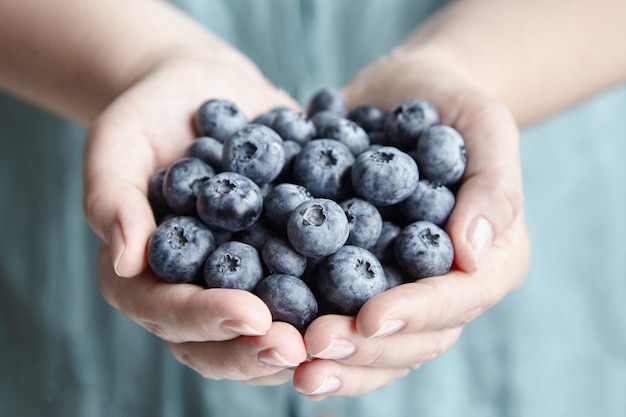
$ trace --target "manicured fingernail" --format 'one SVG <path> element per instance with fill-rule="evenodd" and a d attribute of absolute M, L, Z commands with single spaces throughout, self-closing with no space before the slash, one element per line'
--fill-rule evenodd
<path fill-rule="evenodd" d="M 272 349 L 267 349 L 260 352 L 257 356 L 258 360 L 266 365 L 275 367 L 290 368 L 298 366 L 298 363 L 293 363 L 288 361 L 279 354 L 276 350 Z"/>
<path fill-rule="evenodd" d="M 330 377 L 325 377 L 322 383 L 318 388 L 313 391 L 305 394 L 313 396 L 318 395 L 324 395 L 332 393 L 337 391 L 341 386 L 341 382 L 339 378 L 332 376 L 328 376 Z"/>
<path fill-rule="evenodd" d="M 345 339 L 335 339 L 324 349 L 318 353 L 311 356 L 316 358 L 323 359 L 341 359 L 346 357 L 354 353 L 355 349 L 354 344 L 349 341 Z"/>
<path fill-rule="evenodd" d="M 110 228 L 109 233 L 109 244 L 111 256 L 111 261 L 116 274 L 120 276 L 118 268 L 119 263 L 125 249 L 125 244 L 124 237 L 122 231 L 121 225 L 116 220 Z"/>
<path fill-rule="evenodd" d="M 397 332 L 403 328 L 406 324 L 406 322 L 402 320 L 398 320 L 394 319 L 395 320 L 389 320 L 383 323 L 383 325 L 369 338 L 376 338 L 381 337 L 388 336 Z"/>
<path fill-rule="evenodd" d="M 477 269 L 479 267 L 490 249 L 493 238 L 493 229 L 488 220 L 483 217 L 478 217 L 474 222 L 473 227 L 470 231 L 470 241 Z"/>
<path fill-rule="evenodd" d="M 227 331 L 234 333 L 238 335 L 247 336 L 260 336 L 265 334 L 266 332 L 255 329 L 251 327 L 247 324 L 241 321 L 234 320 L 225 321 L 222 325 L 222 328 Z"/>

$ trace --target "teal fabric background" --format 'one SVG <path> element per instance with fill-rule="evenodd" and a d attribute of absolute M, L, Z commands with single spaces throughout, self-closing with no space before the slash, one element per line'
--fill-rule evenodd
<path fill-rule="evenodd" d="M 338 416 L 380 417 L 385 416 L 520 416 L 623 417 L 626 413 L 626 134 L 626 86 L 599 95 L 522 133 L 522 152 L 528 222 L 533 242 L 533 258 L 528 280 L 520 290 L 467 326 L 461 340 L 448 352 L 392 386 L 356 399 L 334 398 L 315 403 L 298 395 L 288 384 L 278 387 L 249 387 L 232 381 L 206 381 L 173 359 L 162 342 L 107 305 L 100 296 L 95 271 L 97 241 L 84 220 L 81 209 L 81 163 L 84 129 L 6 96 L 0 96 L 0 295 L 0 416 L 200 416 L 311 417 L 329 413 Z M 402 1 L 183 0 L 174 2 L 253 58 L 270 79 L 304 103 L 317 88 L 343 85 L 362 67 L 386 52 L 441 3 Z"/>

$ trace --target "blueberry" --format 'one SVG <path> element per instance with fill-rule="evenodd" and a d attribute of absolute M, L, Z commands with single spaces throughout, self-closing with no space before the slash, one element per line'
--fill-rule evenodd
<path fill-rule="evenodd" d="M 388 284 L 388 288 L 392 288 L 394 287 L 410 281 L 410 280 L 402 270 L 396 266 L 392 265 L 382 264 L 383 268 Z"/>
<path fill-rule="evenodd" d="M 419 220 L 427 220 L 439 226 L 445 225 L 455 205 L 455 195 L 450 189 L 443 185 L 434 181 L 427 179 L 423 179 L 418 182 L 418 185 L 413 193 L 406 199 L 399 203 L 399 208 L 408 221 L 413 222 Z"/>
<path fill-rule="evenodd" d="M 193 141 L 192 145 L 189 147 L 187 152 L 188 156 L 194 157 L 202 160 L 213 168 L 217 172 L 222 171 L 222 150 L 223 146 L 221 142 L 214 138 L 208 137 L 200 137 Z"/>
<path fill-rule="evenodd" d="M 197 200 L 197 212 L 200 219 L 210 227 L 234 232 L 246 229 L 254 224 L 258 219 L 262 211 L 263 201 L 260 188 L 250 179 L 240 174 L 232 172 L 221 172 L 203 183 L 199 188 Z"/>
<path fill-rule="evenodd" d="M 398 236 L 395 241 L 395 253 L 397 261 L 401 268 L 414 280 L 426 277 L 437 276 L 443 275 L 449 271 L 452 265 L 454 257 L 454 252 L 451 240 L 445 231 L 429 221 L 417 221 L 405 227 Z"/>
<path fill-rule="evenodd" d="M 163 193 L 163 180 L 166 172 L 166 168 L 161 168 L 154 172 L 150 177 L 148 182 L 147 197 L 154 217 L 157 224 L 161 222 L 163 218 L 172 212 Z"/>
<path fill-rule="evenodd" d="M 343 96 L 340 90 L 332 88 L 324 88 L 315 93 L 309 102 L 307 109 L 307 114 L 309 117 L 321 111 L 332 111 L 343 117 L 347 116 L 348 110 Z"/>
<path fill-rule="evenodd" d="M 268 194 L 264 200 L 264 216 L 271 222 L 275 229 L 281 232 L 286 232 L 287 224 L 290 215 L 293 210 L 303 202 L 313 199 L 313 197 L 306 188 L 300 185 L 289 183 L 282 183 L 276 185 Z"/>
<path fill-rule="evenodd" d="M 307 285 L 300 279 L 296 277 L 284 274 L 273 274 L 264 278 L 259 284 L 255 291 L 255 293 L 267 306 L 271 313 L 273 321 L 279 321 L 288 323 L 292 325 L 302 333 L 303 333 L 317 315 L 318 311 L 318 306 L 314 295 Z"/>
<path fill-rule="evenodd" d="M 275 179 L 282 170 L 285 160 L 283 142 L 279 135 L 274 131 L 266 126 L 258 124 L 250 124 L 228 137 L 223 143 L 222 166 L 224 170 L 240 173 L 251 179 L 258 184 L 268 183 Z"/>
<path fill-rule="evenodd" d="M 334 120 L 344 118 L 339 114 L 330 110 L 323 110 L 325 111 L 320 111 L 312 115 L 310 119 L 316 128 L 317 133 L 318 132 L 323 129 L 326 124 Z"/>
<path fill-rule="evenodd" d="M 365 200 L 357 198 L 352 198 L 339 203 L 344 211 L 348 220 L 350 231 L 348 239 L 346 243 L 352 245 L 358 246 L 367 249 L 376 243 L 381 233 L 383 221 L 378 209 L 372 204 Z"/>
<path fill-rule="evenodd" d="M 396 237 L 399 235 L 402 229 L 399 225 L 391 221 L 383 221 L 379 237 L 373 246 L 369 247 L 368 250 L 374 254 L 383 264 L 386 264 L 395 262 L 395 258 L 394 245 Z"/>
<path fill-rule="evenodd" d="M 284 106 L 278 106 L 262 113 L 258 115 L 253 119 L 251 123 L 260 124 L 264 125 L 270 128 L 275 117 L 279 114 L 284 111 L 293 111 L 289 108 Z"/>
<path fill-rule="evenodd" d="M 438 123 L 439 123 L 439 115 L 435 107 L 425 100 L 414 98 L 403 102 L 392 110 L 385 119 L 385 128 L 387 144 L 403 150 L 410 150 L 415 148 L 419 137 L 424 130 Z"/>
<path fill-rule="evenodd" d="M 287 225 L 287 236 L 292 246 L 299 252 L 308 257 L 326 256 L 335 252 L 344 245 L 349 236 L 349 224 L 344 212 L 340 205 L 333 200 L 321 198 L 316 198 L 304 202 L 295 208 L 290 215 Z"/>
<path fill-rule="evenodd" d="M 282 169 L 278 176 L 275 180 L 277 182 L 294 182 L 295 180 L 293 175 L 294 165 L 295 160 L 302 150 L 302 146 L 296 142 L 289 140 L 283 141 L 284 155 L 284 164 Z"/>
<path fill-rule="evenodd" d="M 388 283 L 382 266 L 376 257 L 370 252 L 365 249 L 351 245 L 345 245 L 335 253 L 327 257 L 318 268 L 318 288 L 321 295 L 328 304 L 342 314 L 355 315 L 364 303 L 372 297 L 388 289 Z"/>
<path fill-rule="evenodd" d="M 372 131 L 368 133 L 368 134 L 371 146 L 372 145 L 387 145 L 386 135 L 384 131 Z"/>
<path fill-rule="evenodd" d="M 294 177 L 297 183 L 305 187 L 313 196 L 338 200 L 346 198 L 352 194 L 350 179 L 350 171 L 355 159 L 349 149 L 342 143 L 332 139 L 316 139 L 307 143 L 294 161 Z"/>
<path fill-rule="evenodd" d="M 199 136 L 207 136 L 212 137 L 222 142 L 233 133 L 243 128 L 247 123 L 247 119 L 245 115 L 235 103 L 225 99 L 210 99 L 202 104 L 196 112 L 194 119 L 196 130 Z"/>
<path fill-rule="evenodd" d="M 353 121 L 343 118 L 334 118 L 325 123 L 318 132 L 318 138 L 328 138 L 337 140 L 347 146 L 353 155 L 357 156 L 368 148 L 370 144 L 370 140 L 368 134 L 358 125 Z"/>
<path fill-rule="evenodd" d="M 275 115 L 270 127 L 279 134 L 282 139 L 286 141 L 288 140 L 293 141 L 301 145 L 303 145 L 315 137 L 317 132 L 315 126 L 311 120 L 301 113 L 291 110 L 285 110 Z"/>
<path fill-rule="evenodd" d="M 265 264 L 271 273 L 280 274 L 285 274 L 300 277 L 305 272 L 307 264 L 307 257 L 301 254 L 294 249 L 291 244 L 283 239 L 274 237 L 266 241 L 261 251 L 261 255 Z"/>
<path fill-rule="evenodd" d="M 351 169 L 352 184 L 356 194 L 374 204 L 383 206 L 395 204 L 407 198 L 415 189 L 419 179 L 418 168 L 412 157 L 394 147 L 384 146 L 379 148 L 371 149 L 358 156 Z"/>
<path fill-rule="evenodd" d="M 385 122 L 386 114 L 382 109 L 377 106 L 370 104 L 365 104 L 353 108 L 348 114 L 348 118 L 356 123 L 368 133 L 375 131 L 383 131 Z"/>
<path fill-rule="evenodd" d="M 417 163 L 423 176 L 440 183 L 448 186 L 456 184 L 462 177 L 465 171 L 466 165 L 466 153 L 464 140 L 460 133 L 450 126 L 438 125 L 425 130 L 419 138 L 414 156 Z"/>
<path fill-rule="evenodd" d="M 197 218 L 188 216 L 177 216 L 169 219 L 160 224 L 149 238 L 147 250 L 147 259 L 150 267 L 155 274 L 164 280 L 171 283 L 190 283 L 201 277 L 203 265 L 208 256 L 215 248 L 215 241 L 211 231 L 201 222 Z"/>
<path fill-rule="evenodd" d="M 208 288 L 226 288 L 253 291 L 263 277 L 263 266 L 258 251 L 253 247 L 245 243 L 234 241 L 228 241 L 217 247 L 206 259 L 203 270 L 204 278 Z"/>
<path fill-rule="evenodd" d="M 260 218 L 246 229 L 232 233 L 232 239 L 241 242 L 246 243 L 260 251 L 267 241 L 276 235 L 274 228 L 270 225 L 268 221 Z"/>
<path fill-rule="evenodd" d="M 176 213 L 180 215 L 194 215 L 196 212 L 196 202 L 198 190 L 201 184 L 215 174 L 213 168 L 198 158 L 188 157 L 184 157 L 175 162 L 167 168 L 163 180 L 163 193 L 170 208 Z"/>

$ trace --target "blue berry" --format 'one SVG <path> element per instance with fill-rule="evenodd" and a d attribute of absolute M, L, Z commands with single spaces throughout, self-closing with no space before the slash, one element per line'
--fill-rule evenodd
<path fill-rule="evenodd" d="M 300 277 L 305 272 L 307 264 L 307 257 L 299 253 L 292 247 L 290 243 L 280 238 L 275 237 L 266 241 L 261 251 L 262 258 L 265 264 L 271 273 L 280 274 L 285 274 Z"/>
<path fill-rule="evenodd" d="M 343 118 L 335 118 L 327 121 L 318 132 L 318 138 L 328 138 L 337 140 L 347 146 L 353 155 L 357 156 L 368 148 L 370 144 L 370 140 L 368 134 L 358 125 L 353 121 Z"/>
<path fill-rule="evenodd" d="M 166 216 L 172 212 L 163 193 L 163 182 L 166 170 L 166 168 L 161 168 L 154 172 L 149 179 L 147 193 L 147 197 L 155 219 L 157 224 L 161 222 Z"/>
<path fill-rule="evenodd" d="M 155 274 L 164 280 L 171 283 L 188 283 L 196 281 L 202 274 L 203 265 L 208 256 L 215 248 L 215 241 L 211 231 L 195 217 L 185 216 L 175 216 L 161 223 L 149 238 L 147 250 L 147 259 L 150 267 Z"/>
<path fill-rule="evenodd" d="M 308 257 L 317 257 L 330 255 L 335 252 L 345 244 L 349 236 L 349 224 L 344 212 L 340 205 L 333 200 L 321 198 L 316 198 L 304 202 L 295 208 L 290 215 L 287 225 L 287 235 L 290 243 L 298 252 Z"/>
<path fill-rule="evenodd" d="M 276 178 L 283 168 L 285 158 L 282 139 L 276 132 L 266 126 L 258 124 L 250 124 L 228 137 L 223 143 L 222 164 L 223 169 L 244 175 L 258 184 L 262 184 L 270 182 Z"/>
<path fill-rule="evenodd" d="M 204 279 L 208 288 L 227 288 L 253 291 L 263 277 L 263 266 L 258 251 L 253 247 L 245 243 L 234 241 L 228 241 L 217 247 L 207 258 L 205 262 L 203 271 Z"/>
<path fill-rule="evenodd" d="M 315 138 L 317 133 L 316 128 L 312 121 L 301 113 L 291 110 L 285 110 L 276 114 L 272 122 L 270 127 L 279 134 L 280 137 L 285 141 L 290 140 L 302 145 Z"/>
<path fill-rule="evenodd" d="M 296 277 L 284 274 L 273 274 L 264 278 L 257 286 L 255 293 L 260 299 L 264 301 L 271 313 L 273 321 L 279 321 L 289 323 L 299 330 L 302 334 L 317 315 L 318 311 L 318 305 L 315 297 L 307 285 L 300 279 Z"/>
<path fill-rule="evenodd" d="M 285 161 L 282 169 L 275 181 L 280 183 L 285 182 L 293 182 L 295 181 L 293 173 L 295 160 L 302 150 L 302 146 L 296 142 L 289 140 L 283 142 L 284 153 L 284 157 Z"/>
<path fill-rule="evenodd" d="M 235 232 L 251 227 L 259 218 L 263 207 L 263 201 L 260 188 L 250 179 L 240 174 L 232 172 L 221 172 L 200 185 L 197 200 L 197 212 L 200 219 L 210 227 Z"/>
<path fill-rule="evenodd" d="M 276 235 L 275 231 L 268 222 L 268 221 L 262 218 L 260 218 L 249 227 L 243 230 L 232 233 L 232 240 L 234 240 L 248 244 L 256 249 L 260 251 L 267 241 Z"/>
<path fill-rule="evenodd" d="M 425 100 L 415 98 L 406 100 L 392 110 L 387 116 L 385 120 L 385 128 L 387 145 L 396 147 L 403 150 L 411 150 L 415 148 L 419 137 L 424 130 L 434 125 L 439 123 L 439 114 L 435 107 Z"/>
<path fill-rule="evenodd" d="M 466 165 L 466 153 L 464 140 L 460 133 L 450 126 L 438 125 L 425 130 L 420 137 L 417 146 L 414 157 L 424 177 L 448 186 L 456 184 L 462 177 L 465 171 Z"/>
<path fill-rule="evenodd" d="M 395 263 L 395 257 L 394 246 L 396 237 L 399 235 L 402 229 L 399 225 L 391 221 L 383 221 L 380 234 L 375 244 L 367 249 L 371 252 L 384 264 Z"/>
<path fill-rule="evenodd" d="M 224 99 L 210 99 L 202 104 L 195 114 L 194 120 L 196 129 L 199 136 L 207 136 L 212 137 L 222 142 L 233 133 L 243 128 L 247 123 L 247 119 L 245 115 L 237 105 L 231 101 Z"/>
<path fill-rule="evenodd" d="M 312 115 L 310 119 L 316 128 L 316 132 L 322 131 L 326 124 L 331 122 L 336 119 L 340 119 L 344 117 L 334 111 L 328 110 L 323 110 L 325 111 L 320 111 Z"/>
<path fill-rule="evenodd" d="M 355 160 L 349 149 L 342 143 L 332 139 L 316 139 L 307 143 L 294 161 L 294 177 L 297 183 L 305 187 L 315 197 L 327 198 L 335 200 L 341 200 L 351 195 L 350 170 Z"/>
<path fill-rule="evenodd" d="M 176 213 L 180 215 L 194 215 L 196 212 L 196 202 L 198 190 L 201 184 L 215 175 L 213 168 L 198 158 L 189 157 L 185 157 L 178 160 L 168 167 L 164 175 L 163 182 L 163 193 L 170 208 Z"/>
<path fill-rule="evenodd" d="M 268 194 L 264 200 L 264 215 L 278 231 L 286 233 L 287 223 L 292 211 L 303 202 L 313 199 L 313 197 L 306 188 L 300 185 L 288 183 L 282 183 L 276 185 Z"/>
<path fill-rule="evenodd" d="M 395 204 L 407 198 L 415 189 L 419 180 L 418 168 L 412 157 L 394 147 L 385 146 L 371 149 L 358 156 L 351 169 L 351 177 L 354 190 L 357 195 L 377 205 L 383 206 Z"/>
<path fill-rule="evenodd" d="M 383 221 L 378 209 L 372 204 L 365 200 L 357 198 L 352 198 L 339 203 L 345 213 L 349 223 L 350 231 L 348 239 L 346 243 L 368 249 L 376 243 L 381 233 Z"/>
<path fill-rule="evenodd" d="M 214 138 L 208 137 L 200 137 L 193 141 L 192 145 L 189 147 L 187 152 L 188 156 L 194 157 L 202 160 L 213 168 L 217 172 L 222 171 L 222 152 L 223 146 L 221 142 Z"/>
<path fill-rule="evenodd" d="M 426 221 L 417 221 L 405 227 L 398 236 L 395 241 L 395 253 L 397 261 L 401 268 L 414 280 L 426 277 L 438 276 L 443 275 L 449 271 L 452 265 L 454 257 L 454 252 L 451 240 L 445 231 L 433 223 Z"/>
<path fill-rule="evenodd" d="M 383 264 L 383 268 L 388 284 L 388 288 L 392 288 L 402 284 L 411 281 L 402 270 L 395 265 L 391 265 Z"/>
<path fill-rule="evenodd" d="M 340 90 L 333 88 L 325 88 L 317 91 L 313 96 L 309 102 L 307 109 L 307 115 L 310 117 L 315 114 L 322 111 L 331 111 L 338 114 L 339 116 L 343 117 L 347 116 L 348 110 L 342 94 Z"/>
<path fill-rule="evenodd" d="M 413 193 L 406 199 L 399 203 L 400 210 L 409 222 L 413 222 L 419 220 L 427 220 L 439 226 L 445 225 L 455 205 L 455 195 L 450 189 L 443 185 L 434 181 L 427 179 L 423 179 L 418 182 L 418 185 Z"/>
<path fill-rule="evenodd" d="M 365 104 L 356 107 L 351 110 L 348 115 L 348 118 L 356 123 L 368 133 L 376 131 L 383 131 L 385 122 L 386 114 L 382 109 L 377 106 L 370 104 Z"/>
<path fill-rule="evenodd" d="M 318 288 L 321 295 L 328 304 L 342 314 L 355 315 L 364 303 L 372 297 L 388 289 L 388 283 L 382 266 L 376 257 L 370 252 L 365 249 L 351 245 L 345 245 L 336 252 L 324 259 L 318 269 Z"/>
<path fill-rule="evenodd" d="M 270 128 L 275 117 L 279 114 L 284 111 L 293 111 L 289 108 L 284 106 L 278 106 L 262 113 L 258 115 L 253 119 L 251 123 L 260 124 L 264 125 Z"/>

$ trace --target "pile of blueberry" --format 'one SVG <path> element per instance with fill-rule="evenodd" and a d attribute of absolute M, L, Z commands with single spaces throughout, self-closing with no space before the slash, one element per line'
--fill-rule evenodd
<path fill-rule="evenodd" d="M 222 99 L 211 99 L 201 105 L 194 116 L 198 137 L 188 149 L 187 155 L 151 175 L 147 194 L 158 225 L 148 243 L 148 263 L 152 270 L 165 281 L 173 283 L 195 283 L 206 288 L 232 288 L 253 292 L 267 304 L 275 321 L 286 321 L 302 331 L 321 313 L 355 315 L 366 300 L 394 286 L 426 277 L 443 275 L 452 267 L 454 254 L 450 238 L 443 229 L 455 203 L 455 189 L 464 173 L 466 164 L 464 140 L 452 127 L 439 124 L 439 112 L 428 102 L 421 99 L 408 99 L 388 113 L 373 105 L 363 105 L 348 111 L 341 93 L 334 89 L 321 89 L 310 100 L 306 114 L 285 108 L 272 109 L 249 121 L 235 103 Z"/>

